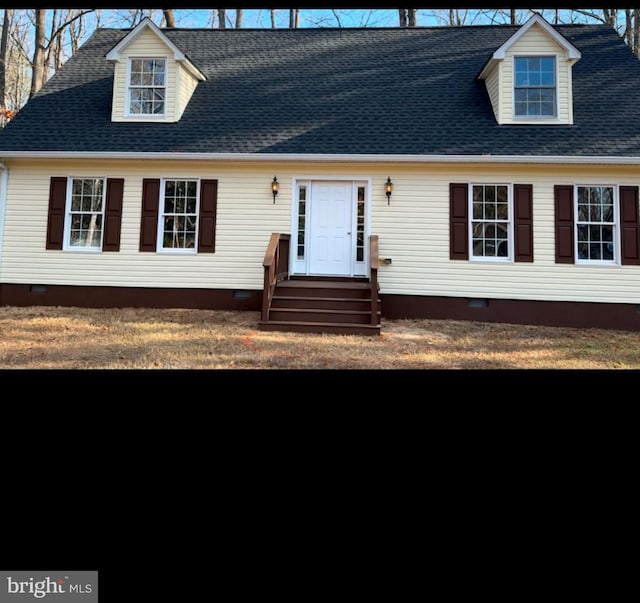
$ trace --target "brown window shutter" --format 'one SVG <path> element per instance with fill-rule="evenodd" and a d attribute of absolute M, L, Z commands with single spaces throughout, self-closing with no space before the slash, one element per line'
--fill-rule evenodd
<path fill-rule="evenodd" d="M 199 231 L 198 244 L 198 253 L 214 253 L 215 248 L 216 213 L 217 211 L 217 192 L 218 180 L 201 180 L 200 185 Z"/>
<path fill-rule="evenodd" d="M 120 178 L 108 178 L 107 182 L 105 210 L 105 215 L 103 239 L 103 251 L 114 251 L 116 252 L 120 250 L 120 239 L 123 193 L 124 179 Z"/>
<path fill-rule="evenodd" d="M 621 233 L 621 263 L 624 265 L 636 265 L 640 264 L 640 224 L 638 187 L 634 186 L 620 186 L 620 211 Z"/>
<path fill-rule="evenodd" d="M 142 203 L 139 252 L 155 252 L 157 247 L 157 233 L 160 192 L 160 179 L 143 179 L 142 194 Z"/>
<path fill-rule="evenodd" d="M 555 212 L 555 259 L 556 263 L 574 263 L 574 228 L 573 209 L 574 205 L 573 192 L 573 186 L 569 185 L 554 185 Z"/>
<path fill-rule="evenodd" d="M 464 183 L 450 183 L 450 260 L 467 260 L 469 255 L 468 246 L 468 184 Z"/>
<path fill-rule="evenodd" d="M 514 213 L 515 217 L 514 222 L 514 243 L 515 251 L 514 258 L 516 262 L 533 262 L 533 212 L 532 185 L 528 184 L 514 184 Z"/>
<path fill-rule="evenodd" d="M 50 182 L 50 187 L 47 228 L 46 243 L 46 249 L 59 250 L 63 249 L 65 209 L 66 201 L 67 177 L 51 177 Z"/>

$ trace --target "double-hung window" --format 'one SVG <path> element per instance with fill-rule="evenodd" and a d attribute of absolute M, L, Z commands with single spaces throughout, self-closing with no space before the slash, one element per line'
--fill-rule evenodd
<path fill-rule="evenodd" d="M 555 263 L 607 266 L 640 265 L 640 214 L 639 189 L 637 185 L 621 184 L 560 184 L 554 185 L 555 235 Z"/>
<path fill-rule="evenodd" d="M 512 246 L 510 242 L 512 238 L 510 185 L 504 184 L 470 184 L 470 193 L 471 211 L 470 246 L 472 259 L 510 260 L 512 256 Z"/>
<path fill-rule="evenodd" d="M 69 178 L 67 184 L 68 188 L 66 196 L 67 200 L 64 241 L 64 248 L 70 250 L 81 250 L 98 251 L 102 249 L 105 206 L 105 196 L 106 190 L 104 178 Z"/>
<path fill-rule="evenodd" d="M 160 199 L 160 208 L 158 224 L 158 251 L 188 252 L 195 253 L 197 249 L 200 184 L 198 179 L 164 179 Z"/>
<path fill-rule="evenodd" d="M 162 58 L 131 58 L 129 66 L 129 84 L 128 88 L 129 96 L 129 115 L 135 115 L 164 116 L 166 109 L 166 60 Z"/>
<path fill-rule="evenodd" d="M 557 116 L 556 97 L 556 59 L 552 56 L 530 56 L 526 57 L 514 57 L 514 108 L 516 117 L 539 118 L 551 118 Z"/>
<path fill-rule="evenodd" d="M 168 252 L 186 254 L 215 253 L 218 181 L 214 179 L 184 178 L 143 178 L 139 252 Z"/>
<path fill-rule="evenodd" d="M 576 219 L 575 223 L 576 257 L 578 263 L 617 263 L 616 243 L 617 237 L 617 194 L 616 187 L 610 186 L 577 185 L 575 189 Z"/>
<path fill-rule="evenodd" d="M 519 262 L 530 263 L 534 262 L 533 227 L 533 185 L 522 183 L 449 183 L 449 256 L 451 260 L 481 260 L 489 262 L 504 263 Z"/>

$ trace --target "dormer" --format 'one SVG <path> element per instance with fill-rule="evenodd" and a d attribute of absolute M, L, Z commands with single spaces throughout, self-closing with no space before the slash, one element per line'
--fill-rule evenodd
<path fill-rule="evenodd" d="M 536 13 L 525 23 L 503 44 L 493 54 L 477 78 L 485 81 L 496 120 L 500 124 L 536 124 L 567 125 L 573 123 L 572 67 L 581 57 L 580 51 L 561 35 L 546 21 Z"/>
<path fill-rule="evenodd" d="M 106 59 L 114 64 L 114 76 L 111 120 L 115 122 L 160 122 L 167 123 L 179 121 L 199 81 L 203 81 L 207 78 L 168 37 L 149 18 L 145 18 L 106 54 Z"/>

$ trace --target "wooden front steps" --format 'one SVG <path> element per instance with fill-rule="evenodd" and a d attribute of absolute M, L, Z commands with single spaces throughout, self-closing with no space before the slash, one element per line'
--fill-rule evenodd
<path fill-rule="evenodd" d="M 372 301 L 372 284 L 367 278 L 336 278 L 292 277 L 281 281 L 275 285 L 267 317 L 259 322 L 259 329 L 265 331 L 276 331 L 370 335 L 380 335 L 380 301 L 378 297 Z M 375 316 L 371 315 L 375 307 Z"/>

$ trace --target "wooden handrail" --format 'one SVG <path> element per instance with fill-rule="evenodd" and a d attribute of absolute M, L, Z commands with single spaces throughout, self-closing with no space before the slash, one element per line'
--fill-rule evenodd
<path fill-rule="evenodd" d="M 288 278 L 289 247 L 290 235 L 281 233 L 272 233 L 263 261 L 264 273 L 263 298 L 261 317 L 262 321 L 267 321 L 271 303 L 276 284 L 280 281 Z"/>
<path fill-rule="evenodd" d="M 370 274 L 371 296 L 371 324 L 376 325 L 380 323 L 378 312 L 378 277 L 379 255 L 379 244 L 378 235 L 370 235 Z"/>

